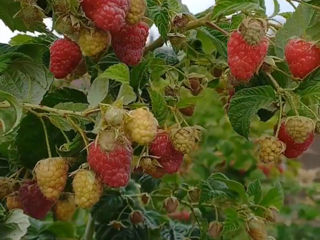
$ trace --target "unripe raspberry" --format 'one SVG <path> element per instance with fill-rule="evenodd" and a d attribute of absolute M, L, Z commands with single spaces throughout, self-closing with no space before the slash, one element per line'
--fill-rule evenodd
<path fill-rule="evenodd" d="M 73 194 L 69 193 L 64 193 L 57 202 L 53 209 L 54 210 L 54 214 L 56 219 L 62 221 L 70 221 L 73 216 L 76 210 L 75 199 Z"/>
<path fill-rule="evenodd" d="M 132 224 L 136 225 L 143 222 L 144 220 L 144 216 L 142 212 L 138 210 L 134 210 L 136 211 L 131 212 L 130 216 L 130 220 L 132 223 Z"/>
<path fill-rule="evenodd" d="M 162 167 L 158 161 L 154 158 L 148 157 L 142 157 L 140 161 L 139 166 L 142 168 L 144 172 L 150 175 L 155 178 L 161 178 L 164 174 L 165 176 L 166 172 Z"/>
<path fill-rule="evenodd" d="M 104 117 L 105 120 L 109 125 L 114 126 L 118 126 L 122 124 L 124 119 L 124 116 L 126 111 L 124 109 L 112 106 L 110 106 L 106 111 Z"/>
<path fill-rule="evenodd" d="M 191 153 L 196 147 L 197 143 L 199 139 L 199 133 L 197 129 L 193 127 L 183 127 L 185 128 L 176 129 L 172 129 L 170 133 L 170 135 L 174 148 L 182 153 L 187 154 Z"/>
<path fill-rule="evenodd" d="M 265 213 L 265 219 L 270 222 L 275 223 L 273 222 L 277 222 L 279 216 L 279 212 L 278 209 L 277 209 L 274 207 L 270 207 L 269 209 L 268 207 Z"/>
<path fill-rule="evenodd" d="M 16 209 L 22 209 L 22 204 L 19 196 L 17 192 L 13 193 L 6 197 L 6 205 L 9 210 Z"/>
<path fill-rule="evenodd" d="M 155 137 L 157 133 L 158 122 L 157 121 L 153 115 L 148 109 L 144 108 L 139 108 L 137 109 L 129 112 L 129 116 L 126 122 L 126 130 L 130 139 L 134 142 L 135 142 L 141 145 L 145 145 L 151 143 L 152 141 Z"/>
<path fill-rule="evenodd" d="M 266 163 L 271 163 L 271 162 L 275 163 L 279 162 L 282 152 L 283 154 L 286 148 L 284 143 L 276 138 L 274 137 L 268 136 L 262 138 L 258 140 L 259 146 L 259 158 L 261 162 Z"/>
<path fill-rule="evenodd" d="M 194 187 L 188 191 L 188 195 L 191 202 L 195 203 L 199 202 L 200 199 L 201 189 Z"/>
<path fill-rule="evenodd" d="M 12 179 L 4 177 L 0 177 L 0 200 L 4 198 L 8 195 L 14 191 L 15 185 L 15 181 Z"/>
<path fill-rule="evenodd" d="M 248 44 L 252 45 L 256 45 L 262 41 L 266 34 L 267 25 L 266 21 L 262 19 L 250 18 L 245 18 L 241 24 L 239 31 L 240 31 L 244 39 Z"/>
<path fill-rule="evenodd" d="M 195 105 L 191 105 L 191 106 L 183 108 L 179 108 L 179 110 L 183 115 L 188 116 L 192 116 L 194 113 L 195 109 Z"/>
<path fill-rule="evenodd" d="M 164 208 L 166 209 L 167 213 L 171 213 L 175 212 L 179 205 L 179 202 L 177 198 L 175 197 L 169 197 L 164 200 Z"/>
<path fill-rule="evenodd" d="M 287 119 L 285 124 L 287 132 L 296 143 L 302 143 L 306 141 L 310 134 L 313 134 L 315 130 L 315 125 L 313 120 L 309 118 L 300 116 L 296 116 L 294 117 L 290 117 Z"/>
<path fill-rule="evenodd" d="M 212 238 L 218 238 L 220 235 L 223 229 L 223 224 L 219 222 L 215 221 L 211 222 L 210 223 L 208 229 L 208 235 Z"/>
<path fill-rule="evenodd" d="M 82 208 L 89 208 L 91 207 L 98 202 L 101 196 L 102 192 L 102 186 L 101 184 L 92 171 L 82 169 L 82 170 L 78 171 L 75 176 L 72 183 L 74 192 L 75 194 L 75 204 Z"/>
<path fill-rule="evenodd" d="M 149 194 L 147 193 L 142 193 L 141 198 L 141 200 L 144 205 L 148 205 L 150 201 L 151 198 Z"/>
<path fill-rule="evenodd" d="M 79 38 L 78 43 L 82 52 L 84 56 L 94 56 L 98 54 L 104 50 L 108 48 L 108 47 L 111 43 L 111 37 L 110 33 L 95 29 L 92 32 L 88 29 L 82 29 Z"/>
<path fill-rule="evenodd" d="M 38 186 L 45 197 L 51 200 L 56 200 L 58 199 L 66 184 L 68 168 L 68 164 L 64 158 L 56 157 L 58 158 L 50 158 L 42 160 L 38 162 L 34 169 Z"/>
<path fill-rule="evenodd" d="M 145 0 L 130 0 L 130 5 L 129 10 L 126 17 L 126 22 L 129 24 L 133 25 L 139 23 L 143 16 L 144 16 L 147 5 Z"/>
<path fill-rule="evenodd" d="M 253 240 L 267 240 L 268 237 L 265 224 L 261 219 L 255 217 L 253 218 L 247 222 L 247 231 L 250 236 L 252 239 Z"/>

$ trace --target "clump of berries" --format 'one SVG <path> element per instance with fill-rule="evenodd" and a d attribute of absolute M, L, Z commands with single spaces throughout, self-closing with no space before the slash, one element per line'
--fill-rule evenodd
<path fill-rule="evenodd" d="M 262 63 L 266 55 L 268 50 L 269 42 L 265 35 L 266 27 L 264 21 L 260 19 L 253 19 L 249 18 L 244 20 L 240 27 L 240 29 L 232 33 L 228 42 L 228 62 L 232 75 L 239 81 L 245 83 L 249 82 Z"/>
<path fill-rule="evenodd" d="M 82 208 L 89 208 L 91 207 L 98 202 L 102 193 L 102 185 L 98 179 L 96 177 L 95 173 L 89 170 L 86 170 L 82 169 L 77 172 L 74 177 L 72 184 L 75 195 L 75 201 L 76 205 Z"/>
<path fill-rule="evenodd" d="M 78 43 L 82 52 L 84 56 L 94 56 L 98 54 L 104 50 L 108 48 L 108 47 L 111 43 L 111 37 L 109 33 L 110 32 L 106 32 L 99 30 L 95 29 L 91 31 L 92 30 L 86 29 L 82 29 L 80 32 Z"/>
<path fill-rule="evenodd" d="M 285 56 L 289 66 L 291 72 L 294 77 L 298 78 L 303 79 L 313 71 L 320 66 L 320 49 L 314 44 L 306 41 L 302 39 L 291 39 L 287 44 L 285 48 Z"/>
<path fill-rule="evenodd" d="M 45 197 L 49 199 L 54 201 L 58 199 L 66 184 L 68 168 L 68 164 L 64 158 L 50 158 L 39 161 L 34 169 L 38 186 Z"/>
<path fill-rule="evenodd" d="M 286 148 L 285 144 L 281 141 L 274 137 L 267 136 L 262 138 L 258 140 L 259 148 L 259 158 L 261 162 L 266 163 L 275 163 L 279 162 L 281 156 L 284 152 Z"/>
<path fill-rule="evenodd" d="M 305 151 L 307 150 L 312 143 L 314 139 L 315 129 L 315 124 L 313 120 L 309 118 L 301 116 L 293 116 L 295 117 L 290 117 L 283 121 L 280 128 L 278 138 L 286 144 L 286 150 L 284 155 L 289 158 L 295 158 L 301 155 Z"/>

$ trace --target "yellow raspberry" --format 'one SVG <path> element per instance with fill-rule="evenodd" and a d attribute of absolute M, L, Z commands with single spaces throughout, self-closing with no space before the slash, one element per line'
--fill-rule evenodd
<path fill-rule="evenodd" d="M 70 221 L 73 216 L 75 212 L 76 208 L 74 195 L 70 193 L 64 193 L 66 194 L 62 194 L 62 195 L 54 207 L 54 213 L 57 220 L 64 221 Z"/>
<path fill-rule="evenodd" d="M 273 162 L 275 163 L 279 162 L 281 155 L 285 151 L 286 147 L 284 143 L 276 138 L 274 137 L 268 136 L 262 138 L 258 140 L 259 148 L 259 158 L 261 162 L 265 163 L 269 163 Z"/>
<path fill-rule="evenodd" d="M 315 124 L 313 120 L 309 118 L 301 116 L 293 116 L 295 117 L 290 117 L 287 119 L 285 124 L 286 130 L 292 139 L 297 143 L 304 143 L 307 138 L 315 131 Z"/>
<path fill-rule="evenodd" d="M 83 55 L 88 56 L 94 56 L 106 49 L 110 44 L 111 40 L 110 33 L 99 30 L 96 29 L 91 31 L 87 29 L 82 29 L 80 32 L 78 43 L 80 47 L 83 54 Z"/>
<path fill-rule="evenodd" d="M 98 202 L 102 193 L 102 186 L 98 179 L 96 177 L 94 173 L 94 172 L 87 170 L 81 170 L 76 173 L 72 183 L 74 192 L 75 194 L 75 204 L 82 208 L 89 208 L 91 207 Z"/>
<path fill-rule="evenodd" d="M 187 154 L 191 153 L 196 148 L 198 140 L 199 140 L 199 133 L 197 129 L 193 127 L 182 127 L 184 128 L 177 129 L 173 129 L 170 131 L 170 135 L 174 148 L 182 153 Z"/>
<path fill-rule="evenodd" d="M 148 109 L 144 108 L 139 108 L 137 109 L 129 112 L 129 116 L 126 123 L 126 130 L 131 140 L 141 145 L 145 145 L 151 143 L 152 141 L 155 137 L 157 133 L 157 129 L 158 123 L 154 116 L 153 115 Z"/>
<path fill-rule="evenodd" d="M 16 209 L 22 209 L 22 204 L 20 200 L 19 196 L 17 192 L 16 192 L 14 193 L 13 193 L 6 197 L 6 205 L 9 210 Z"/>
<path fill-rule="evenodd" d="M 15 181 L 12 179 L 4 177 L 0 177 L 0 199 L 2 199 L 14 191 Z"/>
<path fill-rule="evenodd" d="M 50 158 L 42 160 L 38 162 L 34 169 L 38 186 L 45 197 L 49 199 L 54 201 L 58 199 L 66 184 L 67 179 L 68 165 L 67 161 L 63 158 L 58 157 L 56 158 Z"/>
<path fill-rule="evenodd" d="M 126 21 L 127 23 L 132 25 L 137 24 L 141 20 L 145 13 L 147 5 L 145 0 L 131 0 L 130 2 L 130 6 L 128 14 L 127 12 Z"/>

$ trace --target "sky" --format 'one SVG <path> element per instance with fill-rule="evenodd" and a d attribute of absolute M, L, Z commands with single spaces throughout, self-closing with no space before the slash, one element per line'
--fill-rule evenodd
<path fill-rule="evenodd" d="M 182 2 L 188 6 L 189 10 L 193 13 L 197 13 L 202 11 L 213 5 L 215 1 L 213 0 L 182 0 Z M 1 32 L 0 39 L 0 43 L 8 43 L 10 39 L 18 33 L 17 31 L 13 32 L 7 27 L 4 24 L 0 19 L 0 34 Z M 285 0 L 280 0 L 281 10 L 281 12 L 285 12 L 293 10 L 292 6 Z M 272 14 L 274 8 L 273 1 L 274 0 L 264 0 L 266 1 L 267 11 L 268 14 Z M 45 21 L 45 22 L 48 26 L 52 26 L 51 25 L 50 21 Z"/>

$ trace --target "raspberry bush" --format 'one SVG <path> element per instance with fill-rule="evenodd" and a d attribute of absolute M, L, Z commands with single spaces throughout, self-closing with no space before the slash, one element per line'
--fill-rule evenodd
<path fill-rule="evenodd" d="M 0 43 L 0 236 L 6 239 L 54 239 L 193 240 L 223 239 L 227 240 L 306 239 L 318 240 L 319 204 L 319 169 L 306 170 L 301 159 L 307 158 L 313 143 L 317 143 L 320 120 L 319 114 L 320 94 L 320 4 L 316 1 L 287 0 L 295 9 L 289 13 L 280 12 L 279 1 L 274 0 L 274 12 L 267 16 L 265 0 L 216 0 L 213 6 L 195 16 L 178 0 L 20 0 L 16 1 L 0 0 L 1 6 L 8 11 L 0 11 L 0 19 L 12 30 L 20 31 L 8 44 Z M 154 38 L 153 24 L 159 30 L 158 38 Z M 47 28 L 43 19 L 50 19 L 53 24 Z"/>

